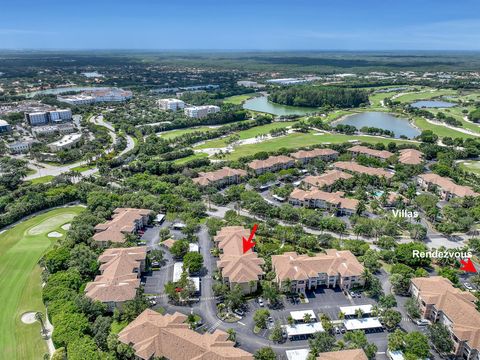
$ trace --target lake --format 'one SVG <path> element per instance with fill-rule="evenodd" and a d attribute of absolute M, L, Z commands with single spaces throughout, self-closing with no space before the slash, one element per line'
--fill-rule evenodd
<path fill-rule="evenodd" d="M 451 102 L 450 102 L 435 100 L 425 100 L 423 101 L 418 101 L 411 104 L 412 107 L 419 108 L 449 108 L 457 105 L 456 104 Z"/>
<path fill-rule="evenodd" d="M 255 97 L 244 102 L 243 107 L 244 109 L 261 112 L 267 113 L 279 116 L 288 115 L 303 115 L 319 111 L 315 108 L 304 107 L 288 106 L 274 103 L 268 101 L 268 96 L 261 96 L 259 97 Z"/>
<path fill-rule="evenodd" d="M 332 125 L 341 124 L 355 126 L 358 130 L 365 126 L 370 127 L 374 127 L 389 130 L 394 132 L 396 139 L 403 135 L 409 138 L 413 138 L 420 135 L 420 131 L 411 124 L 407 119 L 394 116 L 394 115 L 382 112 L 366 112 L 350 115 L 339 121 L 335 121 Z"/>

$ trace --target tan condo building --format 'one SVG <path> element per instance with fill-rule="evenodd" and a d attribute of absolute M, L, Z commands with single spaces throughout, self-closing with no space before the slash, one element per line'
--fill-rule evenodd
<path fill-rule="evenodd" d="M 353 161 L 340 161 L 334 163 L 333 166 L 335 169 L 352 173 L 363 174 L 371 176 L 383 177 L 388 180 L 392 178 L 394 174 L 383 169 L 379 168 L 367 167 L 359 164 Z"/>
<path fill-rule="evenodd" d="M 140 274 L 145 271 L 145 266 L 147 247 L 132 247 L 130 248 L 113 248 L 105 250 L 98 260 L 101 265 L 99 269 L 100 275 L 96 276 L 95 280 L 87 284 L 85 288 L 85 296 L 95 301 L 99 301 L 106 304 L 111 311 L 115 308 L 121 307 L 124 302 L 135 298 L 138 289 L 140 285 Z"/>
<path fill-rule="evenodd" d="M 394 155 L 394 154 L 388 151 L 384 150 L 377 150 L 366 147 L 366 146 L 357 145 L 347 149 L 354 156 L 363 155 L 367 157 L 380 159 L 381 160 L 386 160 Z"/>
<path fill-rule="evenodd" d="M 217 329 L 212 333 L 201 334 L 191 330 L 186 322 L 187 316 L 177 312 L 173 314 L 162 315 L 153 310 L 147 309 L 119 333 L 118 338 L 120 342 L 131 345 L 135 351 L 135 355 L 140 359 L 149 360 L 156 358 L 164 358 L 172 360 L 253 360 L 252 354 L 235 347 L 233 342 L 228 340 L 228 334 Z"/>
<path fill-rule="evenodd" d="M 307 163 L 314 159 L 318 158 L 324 161 L 331 161 L 337 158 L 339 153 L 336 150 L 328 149 L 316 149 L 307 151 L 305 150 L 301 150 L 296 152 L 289 155 L 294 158 L 303 164 Z"/>
<path fill-rule="evenodd" d="M 328 189 L 338 181 L 342 179 L 347 180 L 353 177 L 352 175 L 342 171 L 336 170 L 330 170 L 321 175 L 316 176 L 311 175 L 306 177 L 302 180 L 302 185 L 308 188 L 314 187 L 320 189 L 324 188 Z"/>
<path fill-rule="evenodd" d="M 295 159 L 284 155 L 278 156 L 271 156 L 264 160 L 255 160 L 249 163 L 248 166 L 251 171 L 258 175 L 268 172 L 272 172 L 290 168 L 295 165 Z"/>
<path fill-rule="evenodd" d="M 415 149 L 403 149 L 399 151 L 399 154 L 398 161 L 403 164 L 408 165 L 419 165 L 423 163 L 423 158 L 424 154 L 420 151 Z"/>
<path fill-rule="evenodd" d="M 200 172 L 197 177 L 193 179 L 193 182 L 201 186 L 207 186 L 211 185 L 218 186 L 223 186 L 232 184 L 236 184 L 240 183 L 243 178 L 247 176 L 247 171 L 239 169 L 233 169 L 228 167 L 224 167 L 218 170 L 210 172 Z"/>
<path fill-rule="evenodd" d="M 145 227 L 148 223 L 152 211 L 147 209 L 123 208 L 116 208 L 114 212 L 112 219 L 104 223 L 95 226 L 95 232 L 93 239 L 102 246 L 107 246 L 109 242 L 116 243 L 124 243 L 126 234 L 134 234 L 139 230 Z"/>
<path fill-rule="evenodd" d="M 341 251 L 334 249 L 327 249 L 325 254 L 318 254 L 312 257 L 305 255 L 299 255 L 295 252 L 288 252 L 281 255 L 272 255 L 272 267 L 276 275 L 275 279 L 281 289 L 290 281 L 291 287 L 291 291 L 303 293 L 307 290 L 315 289 L 320 286 L 333 287 L 338 286 L 343 289 L 349 289 L 356 285 L 363 286 L 364 282 L 361 275 L 365 269 L 350 251 Z"/>
<path fill-rule="evenodd" d="M 250 231 L 240 226 L 229 226 L 221 229 L 214 238 L 214 242 L 221 251 L 220 259 L 217 264 L 222 276 L 223 281 L 231 287 L 239 285 L 245 295 L 246 294 L 257 291 L 258 281 L 262 279 L 264 275 L 264 271 L 262 267 L 264 260 L 258 257 L 256 253 L 250 250 L 244 254 L 242 238 L 249 238 Z"/>
<path fill-rule="evenodd" d="M 436 174 L 431 173 L 427 174 L 422 174 L 418 176 L 418 183 L 423 189 L 431 191 L 435 191 L 439 194 L 441 198 L 448 201 L 449 200 L 456 197 L 462 197 L 471 196 L 475 197 L 479 195 L 479 194 L 469 187 L 455 184 L 450 178 L 442 177 Z"/>
<path fill-rule="evenodd" d="M 470 360 L 480 360 L 480 314 L 476 308 L 476 297 L 469 292 L 462 291 L 454 287 L 448 279 L 438 276 L 426 278 L 412 278 L 410 289 L 413 298 L 417 300 L 421 311 L 422 317 L 433 322 L 439 322 L 447 326 L 450 332 L 455 347 L 454 354 L 459 358 Z"/>
<path fill-rule="evenodd" d="M 368 359 L 363 349 L 349 349 L 351 350 L 334 351 L 330 352 L 320 353 L 316 360 L 368 360 Z"/>
<path fill-rule="evenodd" d="M 322 191 L 317 189 L 306 191 L 296 188 L 290 193 L 289 202 L 293 205 L 299 205 L 304 207 L 325 209 L 330 210 L 335 210 L 340 215 L 353 215 L 357 208 L 359 201 L 355 199 L 344 198 L 344 192 L 337 192 L 331 193 Z"/>

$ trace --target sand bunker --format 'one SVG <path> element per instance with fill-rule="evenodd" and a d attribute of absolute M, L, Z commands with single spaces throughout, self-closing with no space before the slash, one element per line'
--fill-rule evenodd
<path fill-rule="evenodd" d="M 55 232 L 50 232 L 47 236 L 50 238 L 59 238 L 63 236 L 64 235 L 58 232 L 54 231 Z"/>
<path fill-rule="evenodd" d="M 21 321 L 26 324 L 31 324 L 36 322 L 35 315 L 37 313 L 33 312 L 27 312 L 21 315 Z"/>
<path fill-rule="evenodd" d="M 67 231 L 68 230 L 71 228 L 71 223 L 68 223 L 61 226 L 62 229 Z"/>

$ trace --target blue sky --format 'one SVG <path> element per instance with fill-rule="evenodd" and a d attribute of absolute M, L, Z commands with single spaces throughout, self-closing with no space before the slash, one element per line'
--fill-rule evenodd
<path fill-rule="evenodd" d="M 0 4 L 0 48 L 7 49 L 218 49 L 311 50 L 480 50 L 480 0 L 372 0 L 334 0 L 183 0 L 99 0 L 95 1 L 45 0 L 28 1 L 20 0 L 4 1 Z"/>

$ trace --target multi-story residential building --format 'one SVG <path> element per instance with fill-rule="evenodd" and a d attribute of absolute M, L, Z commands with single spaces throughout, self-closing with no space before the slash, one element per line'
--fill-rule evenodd
<path fill-rule="evenodd" d="M 158 99 L 157 103 L 161 109 L 168 111 L 177 111 L 185 108 L 185 103 L 181 100 L 173 98 L 169 98 L 167 99 Z"/>
<path fill-rule="evenodd" d="M 75 134 L 65 135 L 59 140 L 49 144 L 47 146 L 51 151 L 56 152 L 73 148 L 79 144 L 82 138 L 82 134 L 81 133 L 77 133 Z"/>
<path fill-rule="evenodd" d="M 214 242 L 221 251 L 220 258 L 217 262 L 217 266 L 221 273 L 223 281 L 232 288 L 237 285 L 242 289 L 243 293 L 248 294 L 257 290 L 258 281 L 263 278 L 264 272 L 261 266 L 264 265 L 264 260 L 258 257 L 256 253 L 251 249 L 243 254 L 243 246 L 242 237 L 248 238 L 249 234 L 249 230 L 239 226 L 229 226 L 221 229 L 214 238 Z"/>
<path fill-rule="evenodd" d="M 10 125 L 7 121 L 0 119 L 0 134 L 7 133 L 12 131 L 12 129 Z"/>
<path fill-rule="evenodd" d="M 44 125 L 50 123 L 57 123 L 67 121 L 72 121 L 72 113 L 70 109 L 62 109 L 60 110 L 56 110 L 41 112 L 29 113 L 25 113 L 25 118 L 29 125 L 33 126 Z"/>
<path fill-rule="evenodd" d="M 340 215 L 353 215 L 356 211 L 359 201 L 355 199 L 344 198 L 344 192 L 337 192 L 331 193 L 322 191 L 317 189 L 307 191 L 297 188 L 292 191 L 289 197 L 289 202 L 293 205 L 298 205 L 311 208 L 316 208 L 334 210 Z"/>
<path fill-rule="evenodd" d="M 195 106 L 185 107 L 184 110 L 185 115 L 192 118 L 203 118 L 209 115 L 210 114 L 220 112 L 220 108 L 219 106 L 211 105 L 205 105 L 203 106 Z"/>
<path fill-rule="evenodd" d="M 106 246 L 109 242 L 116 243 L 124 243 L 126 234 L 134 234 L 139 230 L 145 227 L 148 223 L 152 211 L 147 209 L 122 208 L 115 209 L 111 220 L 104 223 L 99 224 L 95 226 L 95 233 L 92 238 L 102 246 Z"/>
<path fill-rule="evenodd" d="M 290 154 L 290 156 L 294 158 L 303 164 L 307 163 L 314 159 L 318 158 L 324 161 L 331 161 L 337 158 L 339 153 L 336 150 L 328 149 L 315 149 L 307 151 L 303 150 Z"/>
<path fill-rule="evenodd" d="M 137 290 L 140 286 L 140 274 L 145 271 L 145 264 L 147 247 L 132 247 L 130 248 L 113 248 L 105 250 L 98 260 L 100 264 L 100 275 L 96 276 L 94 281 L 88 283 L 85 288 L 85 296 L 95 301 L 99 301 L 106 304 L 111 312 L 116 308 L 120 308 L 125 301 L 133 300 L 137 294 Z"/>
<path fill-rule="evenodd" d="M 233 169 L 228 167 L 224 167 L 218 170 L 209 172 L 199 172 L 198 177 L 193 178 L 193 182 L 201 186 L 207 186 L 212 185 L 217 186 L 221 186 L 240 183 L 241 179 L 247 175 L 246 171 L 239 169 Z"/>
<path fill-rule="evenodd" d="M 438 276 L 423 278 L 412 278 L 410 289 L 413 298 L 417 300 L 421 311 L 422 317 L 433 322 L 439 322 L 445 325 L 449 329 L 454 345 L 454 353 L 457 358 L 469 360 L 480 360 L 480 314 L 476 308 L 476 297 L 469 292 L 458 290 L 448 279 Z"/>
<path fill-rule="evenodd" d="M 345 171 L 350 173 L 354 173 L 363 174 L 371 176 L 383 177 L 388 180 L 392 178 L 394 174 L 390 172 L 380 168 L 367 167 L 352 161 L 341 161 L 333 163 L 333 167 L 338 170 Z"/>
<path fill-rule="evenodd" d="M 327 249 L 325 254 L 318 254 L 314 256 L 303 255 L 299 255 L 295 252 L 287 252 L 281 255 L 272 255 L 272 268 L 276 275 L 275 280 L 281 289 L 286 286 L 290 286 L 292 291 L 303 293 L 307 290 L 314 289 L 320 286 L 333 287 L 338 286 L 343 289 L 349 289 L 355 286 L 364 286 L 364 281 L 362 275 L 364 268 L 350 251 L 341 251 L 334 249 Z"/>
<path fill-rule="evenodd" d="M 151 309 L 146 309 L 133 321 L 118 334 L 118 340 L 123 343 L 132 346 L 138 359 L 149 360 L 153 359 L 186 360 L 253 360 L 253 356 L 249 353 L 234 346 L 234 342 L 228 340 L 229 334 L 217 329 L 212 333 L 206 333 L 202 334 L 190 329 L 186 315 L 176 312 L 172 314 L 163 315 Z"/>
<path fill-rule="evenodd" d="M 323 189 L 328 189 L 338 181 L 342 179 L 347 180 L 353 177 L 352 175 L 342 171 L 336 170 L 330 170 L 319 176 L 307 176 L 302 180 L 301 184 L 308 189 L 314 187 L 320 189 L 325 188 Z"/>
<path fill-rule="evenodd" d="M 419 175 L 417 179 L 418 183 L 423 189 L 435 192 L 439 194 L 441 198 L 448 201 L 449 200 L 456 197 L 462 197 L 471 196 L 475 197 L 479 195 L 479 194 L 469 187 L 455 184 L 450 178 L 442 177 L 436 174 L 430 173 Z"/>
<path fill-rule="evenodd" d="M 398 161 L 403 164 L 410 165 L 419 165 L 423 163 L 423 158 L 424 154 L 420 151 L 415 149 L 403 149 L 399 151 L 399 156 Z"/>
<path fill-rule="evenodd" d="M 388 151 L 384 150 L 377 150 L 369 148 L 364 146 L 358 145 L 356 145 L 346 150 L 349 151 L 354 156 L 363 155 L 368 157 L 375 158 L 383 160 L 386 160 L 394 155 L 394 154 Z"/>
<path fill-rule="evenodd" d="M 271 172 L 289 168 L 295 166 L 295 159 L 283 155 L 278 156 L 271 156 L 264 160 L 254 160 L 248 164 L 249 169 L 253 172 L 258 175 L 262 174 L 266 172 Z"/>

